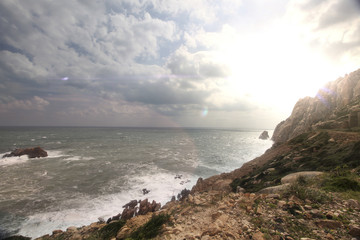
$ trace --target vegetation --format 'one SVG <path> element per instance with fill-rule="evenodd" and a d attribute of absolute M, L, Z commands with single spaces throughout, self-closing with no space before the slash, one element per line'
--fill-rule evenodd
<path fill-rule="evenodd" d="M 314 203 L 318 203 L 320 204 L 328 202 L 331 200 L 331 197 L 323 191 L 319 189 L 311 187 L 310 183 L 303 178 L 299 178 L 296 183 L 291 184 L 284 192 L 282 197 L 286 197 L 295 196 L 301 200 L 306 201 L 304 200 L 309 200 Z"/>
<path fill-rule="evenodd" d="M 87 239 L 91 240 L 109 240 L 115 237 L 116 237 L 118 231 L 125 225 L 126 221 L 121 220 L 119 221 L 115 221 L 108 224 L 92 235 Z"/>
<path fill-rule="evenodd" d="M 320 130 L 311 132 L 303 133 L 289 141 L 287 146 L 292 149 L 285 155 L 278 154 L 273 159 L 262 166 L 256 169 L 250 174 L 244 177 L 235 179 L 230 185 L 233 192 L 235 192 L 238 186 L 242 187 L 248 192 L 255 192 L 267 187 L 281 184 L 281 178 L 291 173 L 302 171 L 320 171 L 329 172 L 338 167 L 346 164 L 347 170 L 359 167 L 360 151 L 360 141 L 352 141 L 342 144 L 331 140 L 330 131 Z M 324 190 L 333 191 L 340 187 L 345 185 L 351 187 L 349 190 L 357 191 L 357 186 L 353 179 L 338 178 L 328 182 Z M 341 132 L 335 132 L 343 137 L 347 138 L 347 133 Z"/>
<path fill-rule="evenodd" d="M 162 225 L 170 221 L 170 215 L 166 214 L 160 214 L 158 215 L 153 215 L 153 216 L 147 223 L 140 227 L 130 235 L 130 237 L 126 240 L 141 240 L 150 239 L 156 237 L 160 232 Z"/>

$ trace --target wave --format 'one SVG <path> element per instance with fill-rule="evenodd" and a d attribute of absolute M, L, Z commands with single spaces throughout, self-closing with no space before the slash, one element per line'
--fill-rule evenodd
<path fill-rule="evenodd" d="M 134 199 L 138 200 L 148 198 L 150 201 L 155 200 L 163 205 L 170 200 L 172 196 L 176 196 L 182 189 L 191 187 L 196 181 L 197 177 L 184 173 L 175 174 L 168 171 L 159 169 L 155 166 L 150 166 L 147 173 L 133 177 L 129 181 L 120 192 L 110 194 L 106 194 L 93 197 L 89 195 L 73 196 L 59 206 L 61 210 L 57 211 L 51 211 L 34 214 L 28 217 L 26 221 L 20 226 L 19 234 L 35 238 L 47 234 L 51 234 L 51 230 L 58 229 L 64 230 L 71 226 L 79 227 L 90 224 L 97 221 L 100 217 L 106 220 L 110 217 L 122 212 L 122 206 Z M 103 187 L 104 193 L 109 192 L 113 184 L 121 180 L 116 177 L 112 182 Z M 143 195 L 144 188 L 150 191 L 147 195 Z"/>
<path fill-rule="evenodd" d="M 62 151 L 54 150 L 47 150 L 48 156 L 43 158 L 30 158 L 26 155 L 10 157 L 4 157 L 6 158 L 1 157 L 4 156 L 6 154 L 10 154 L 11 152 L 0 153 L 0 166 L 8 166 L 18 164 L 22 164 L 27 162 L 30 160 L 34 160 L 52 158 L 58 158 L 66 156 Z"/>

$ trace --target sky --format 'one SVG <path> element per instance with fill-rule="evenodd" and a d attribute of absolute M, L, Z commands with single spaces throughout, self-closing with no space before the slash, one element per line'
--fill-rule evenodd
<path fill-rule="evenodd" d="M 306 96 L 315 96 L 318 89 L 326 83 L 358 69 L 360 65 L 360 0 L 352 0 L 156 0 L 0 0 L 0 126 L 115 126 L 138 127 L 192 127 L 272 129 L 281 121 L 289 116 L 296 101 Z"/>

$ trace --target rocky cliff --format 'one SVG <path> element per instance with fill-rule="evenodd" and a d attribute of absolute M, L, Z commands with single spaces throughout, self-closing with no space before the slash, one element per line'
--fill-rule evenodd
<path fill-rule="evenodd" d="M 353 72 L 328 84 L 318 91 L 316 97 L 306 97 L 298 101 L 294 107 L 291 116 L 277 125 L 272 138 L 276 143 L 284 142 L 300 134 L 311 130 L 322 129 L 346 129 L 350 127 L 359 127 L 360 97 L 360 69 Z"/>

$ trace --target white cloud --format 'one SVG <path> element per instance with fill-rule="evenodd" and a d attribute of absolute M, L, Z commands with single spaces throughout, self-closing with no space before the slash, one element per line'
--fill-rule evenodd
<path fill-rule="evenodd" d="M 288 6 L 286 19 L 298 33 L 298 37 L 303 40 L 312 47 L 313 51 L 319 51 L 331 59 L 335 64 L 345 66 L 342 72 L 354 70 L 357 67 L 355 63 L 360 62 L 360 4 L 354 0 L 345 1 L 337 0 L 331 0 L 329 1 L 304 1 L 300 2 L 296 1 L 291 1 Z"/>

